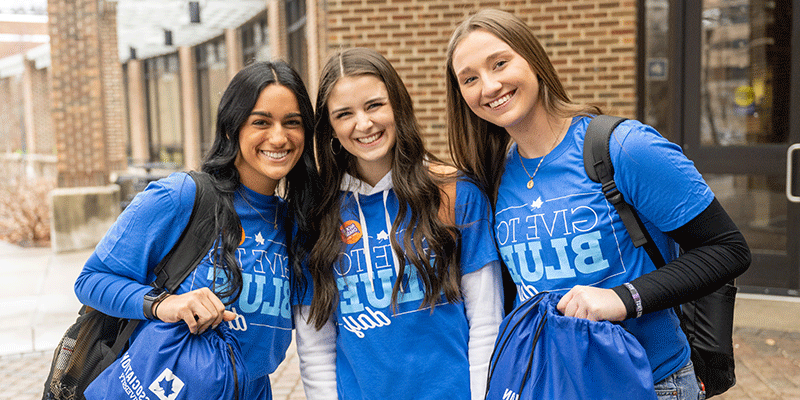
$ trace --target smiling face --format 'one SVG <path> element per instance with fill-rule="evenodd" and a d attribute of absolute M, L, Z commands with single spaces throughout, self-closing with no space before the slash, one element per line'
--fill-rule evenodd
<path fill-rule="evenodd" d="M 396 140 L 396 133 L 394 115 L 385 84 L 377 77 L 373 75 L 342 76 L 332 88 L 327 103 L 330 122 L 336 136 L 344 149 L 357 158 L 357 169 L 362 178 L 371 185 L 375 184 L 392 169 L 393 151 Z"/>
<path fill-rule="evenodd" d="M 301 115 L 296 97 L 286 86 L 271 84 L 262 90 L 251 113 L 239 129 L 239 153 L 234 163 L 239 173 L 242 184 L 259 193 L 267 195 L 273 195 L 278 182 L 289 173 L 301 157 L 304 147 L 304 130 Z"/>
<path fill-rule="evenodd" d="M 513 137 L 515 131 L 523 131 L 534 125 L 537 113 L 544 113 L 543 108 L 539 99 L 539 80 L 526 60 L 511 48 L 507 43 L 485 30 L 478 29 L 471 32 L 458 43 L 453 53 L 452 64 L 461 94 L 468 107 L 479 117 L 491 123 L 507 129 Z"/>

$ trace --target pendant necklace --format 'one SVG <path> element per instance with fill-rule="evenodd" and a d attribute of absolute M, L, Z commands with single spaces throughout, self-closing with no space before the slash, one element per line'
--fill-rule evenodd
<path fill-rule="evenodd" d="M 246 194 L 241 191 L 240 190 L 240 194 L 242 198 L 249 207 L 255 211 L 264 222 L 269 223 L 270 223 L 257 209 L 253 207 L 247 199 Z M 277 219 L 278 209 L 278 205 L 276 204 L 274 220 L 275 221 L 271 222 L 276 230 L 278 229 Z"/>
<path fill-rule="evenodd" d="M 522 156 L 518 149 L 518 153 L 520 157 L 520 162 L 526 174 L 529 178 L 529 180 L 526 185 L 527 189 L 532 189 L 534 186 L 534 178 L 538 171 L 546 155 L 553 151 L 557 144 L 560 135 L 556 135 L 556 138 L 550 150 L 544 155 L 540 159 L 539 163 L 538 163 L 533 175 L 529 174 L 524 164 Z"/>

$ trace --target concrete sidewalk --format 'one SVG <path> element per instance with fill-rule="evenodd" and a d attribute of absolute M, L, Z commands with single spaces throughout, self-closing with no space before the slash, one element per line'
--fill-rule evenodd
<path fill-rule="evenodd" d="M 21 248 L 0 242 L 0 275 L 4 282 L 4 290 L 0 292 L 0 315 L 5 323 L 0 328 L 0 382 L 5 382 L 4 390 L 0 391 L 0 399 L 30 400 L 40 399 L 54 349 L 67 327 L 74 322 L 80 305 L 73 292 L 73 284 L 91 250 L 64 254 L 53 254 L 49 248 Z M 737 385 L 726 393 L 715 398 L 723 400 L 800 400 L 800 298 L 754 295 L 743 294 L 738 297 L 736 305 L 734 343 L 736 347 Z M 300 376 L 294 343 L 289 349 L 286 359 L 271 377 L 274 400 L 305 399 Z"/>

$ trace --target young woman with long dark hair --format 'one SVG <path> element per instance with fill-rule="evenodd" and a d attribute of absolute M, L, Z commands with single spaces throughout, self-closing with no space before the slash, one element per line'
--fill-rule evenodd
<path fill-rule="evenodd" d="M 201 334 L 222 324 L 234 334 L 242 350 L 252 391 L 245 394 L 245 398 L 271 399 L 268 374 L 274 371 L 283 359 L 292 338 L 291 293 L 301 291 L 301 263 L 317 234 L 309 217 L 319 182 L 312 148 L 313 108 L 300 76 L 288 64 L 279 61 L 254 63 L 237 73 L 222 96 L 218 114 L 215 141 L 202 166 L 202 171 L 212 176 L 218 201 L 213 214 L 200 216 L 209 219 L 209 234 L 217 237 L 212 249 L 173 295 L 147 300 L 144 295 L 152 289 L 149 285 L 155 278 L 152 270 L 177 242 L 189 219 L 195 198 L 196 182 L 186 173 L 180 172 L 150 184 L 124 211 L 91 255 L 75 284 L 76 294 L 82 303 L 113 316 L 186 324 L 192 334 Z"/>

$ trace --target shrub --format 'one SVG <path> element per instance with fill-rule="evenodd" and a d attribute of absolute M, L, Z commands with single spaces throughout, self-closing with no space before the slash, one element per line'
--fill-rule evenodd
<path fill-rule="evenodd" d="M 55 185 L 53 180 L 43 178 L 27 180 L 13 178 L 6 181 L 0 179 L 0 240 L 22 246 L 50 246 L 50 215 L 48 195 Z"/>

